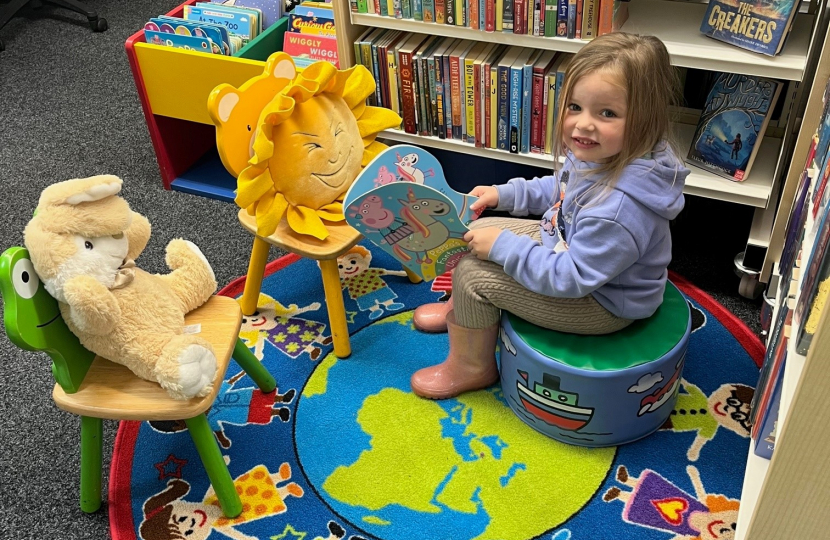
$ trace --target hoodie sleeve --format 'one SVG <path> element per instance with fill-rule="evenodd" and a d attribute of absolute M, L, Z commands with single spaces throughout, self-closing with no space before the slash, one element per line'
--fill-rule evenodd
<path fill-rule="evenodd" d="M 509 180 L 507 184 L 497 185 L 499 200 L 497 210 L 507 211 L 516 216 L 525 216 L 529 214 L 542 215 L 551 207 L 553 201 L 559 199 L 559 185 L 555 176 L 549 175 L 528 180 L 523 178 L 516 178 Z"/>
<path fill-rule="evenodd" d="M 552 297 L 577 298 L 584 297 L 613 279 L 639 259 L 639 250 L 634 238 L 628 230 L 613 220 L 591 217 L 587 217 L 580 222 L 580 228 L 571 239 L 568 250 L 557 253 L 527 236 L 520 236 L 508 230 L 503 231 L 498 237 L 489 254 L 490 260 L 504 266 L 505 272 L 529 290 Z"/>

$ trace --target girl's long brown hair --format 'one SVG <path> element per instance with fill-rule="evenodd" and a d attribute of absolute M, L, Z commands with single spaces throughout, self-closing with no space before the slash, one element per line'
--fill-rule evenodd
<path fill-rule="evenodd" d="M 634 160 L 649 152 L 661 141 L 665 141 L 673 147 L 670 131 L 670 107 L 678 103 L 680 88 L 677 72 L 671 65 L 668 52 L 664 44 L 655 37 L 616 32 L 597 37 L 584 46 L 570 61 L 567 67 L 558 107 L 558 121 L 554 127 L 552 152 L 555 159 L 568 154 L 564 141 L 563 122 L 571 101 L 574 85 L 584 76 L 601 70 L 617 76 L 627 95 L 627 109 L 622 151 L 593 171 L 598 186 L 607 191 L 614 185 L 625 167 Z"/>

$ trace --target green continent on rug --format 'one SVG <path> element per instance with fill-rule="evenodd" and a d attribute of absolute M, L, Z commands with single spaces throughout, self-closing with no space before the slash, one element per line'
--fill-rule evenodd
<path fill-rule="evenodd" d="M 743 419 L 759 370 L 744 346 L 756 343 L 746 328 L 726 320 L 723 309 L 693 287 L 681 287 L 693 309 L 693 329 L 675 411 L 660 431 L 640 441 L 618 447 L 590 449 L 558 443 L 527 426 L 508 408 L 499 386 L 441 401 L 421 400 L 408 387 L 413 371 L 444 359 L 448 345 L 446 334 L 421 334 L 412 327 L 412 309 L 446 294 L 446 279 L 412 285 L 392 258 L 375 247 L 359 247 L 342 263 L 344 295 L 353 353 L 347 360 L 334 357 L 322 288 L 314 262 L 301 259 L 265 277 L 258 313 L 245 319 L 241 336 L 278 380 L 278 391 L 263 395 L 233 362 L 216 402 L 208 417 L 244 503 L 242 517 L 224 520 L 191 441 L 178 422 L 123 423 L 114 459 L 110 498 L 113 539 L 352 540 L 606 540 L 730 540 L 733 536 L 749 438 Z M 373 277 L 373 290 L 364 295 L 354 287 L 356 273 Z M 237 285 L 225 293 L 239 295 Z"/>

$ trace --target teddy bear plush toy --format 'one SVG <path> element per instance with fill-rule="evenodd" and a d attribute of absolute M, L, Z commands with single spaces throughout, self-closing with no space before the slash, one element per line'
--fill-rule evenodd
<path fill-rule="evenodd" d="M 125 366 L 141 378 L 158 382 L 173 398 L 183 400 L 211 393 L 216 370 L 216 358 L 211 345 L 198 335 L 185 333 L 184 315 L 209 300 L 217 286 L 212 268 L 197 246 L 182 239 L 173 239 L 166 247 L 166 263 L 172 271 L 165 275 L 151 274 L 136 267 L 134 261 L 147 245 L 152 228 L 145 217 L 131 210 L 127 202 L 119 195 L 123 180 L 111 174 L 55 183 L 42 191 L 35 214 L 24 230 L 24 240 L 35 270 L 50 294 L 57 299 L 66 324 L 88 350 Z"/>

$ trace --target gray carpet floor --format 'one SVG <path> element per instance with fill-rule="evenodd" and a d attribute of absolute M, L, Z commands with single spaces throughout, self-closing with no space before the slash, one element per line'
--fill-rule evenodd
<path fill-rule="evenodd" d="M 150 17 L 162 14 L 178 4 L 179 0 L 135 0 L 128 2 L 88 1 L 110 23 L 108 32 L 91 33 L 84 17 L 52 6 L 23 12 L 0 31 L 6 50 L 0 54 L 0 183 L 0 248 L 22 244 L 22 232 L 43 188 L 56 181 L 104 173 L 115 174 L 124 179 L 123 195 L 135 210 L 147 216 L 153 226 L 153 238 L 138 263 L 150 272 L 167 272 L 163 262 L 164 245 L 173 237 L 184 237 L 199 245 L 214 268 L 220 286 L 245 273 L 252 237 L 239 226 L 234 205 L 205 198 L 164 190 L 124 50 L 124 41 Z M 18 350 L 4 335 L 0 335 L 0 457 L 0 537 L 11 539 L 100 539 L 109 537 L 106 506 L 96 514 L 84 515 L 78 505 L 79 451 L 79 418 L 58 410 L 51 400 L 52 379 L 47 356 Z M 738 279 L 732 271 L 732 258 L 743 249 L 752 212 L 745 207 L 688 197 L 687 208 L 675 225 L 675 252 L 672 267 L 705 290 L 758 332 L 760 300 L 746 300 L 738 295 Z M 117 423 L 105 422 L 105 483 L 108 477 L 109 458 Z"/>

